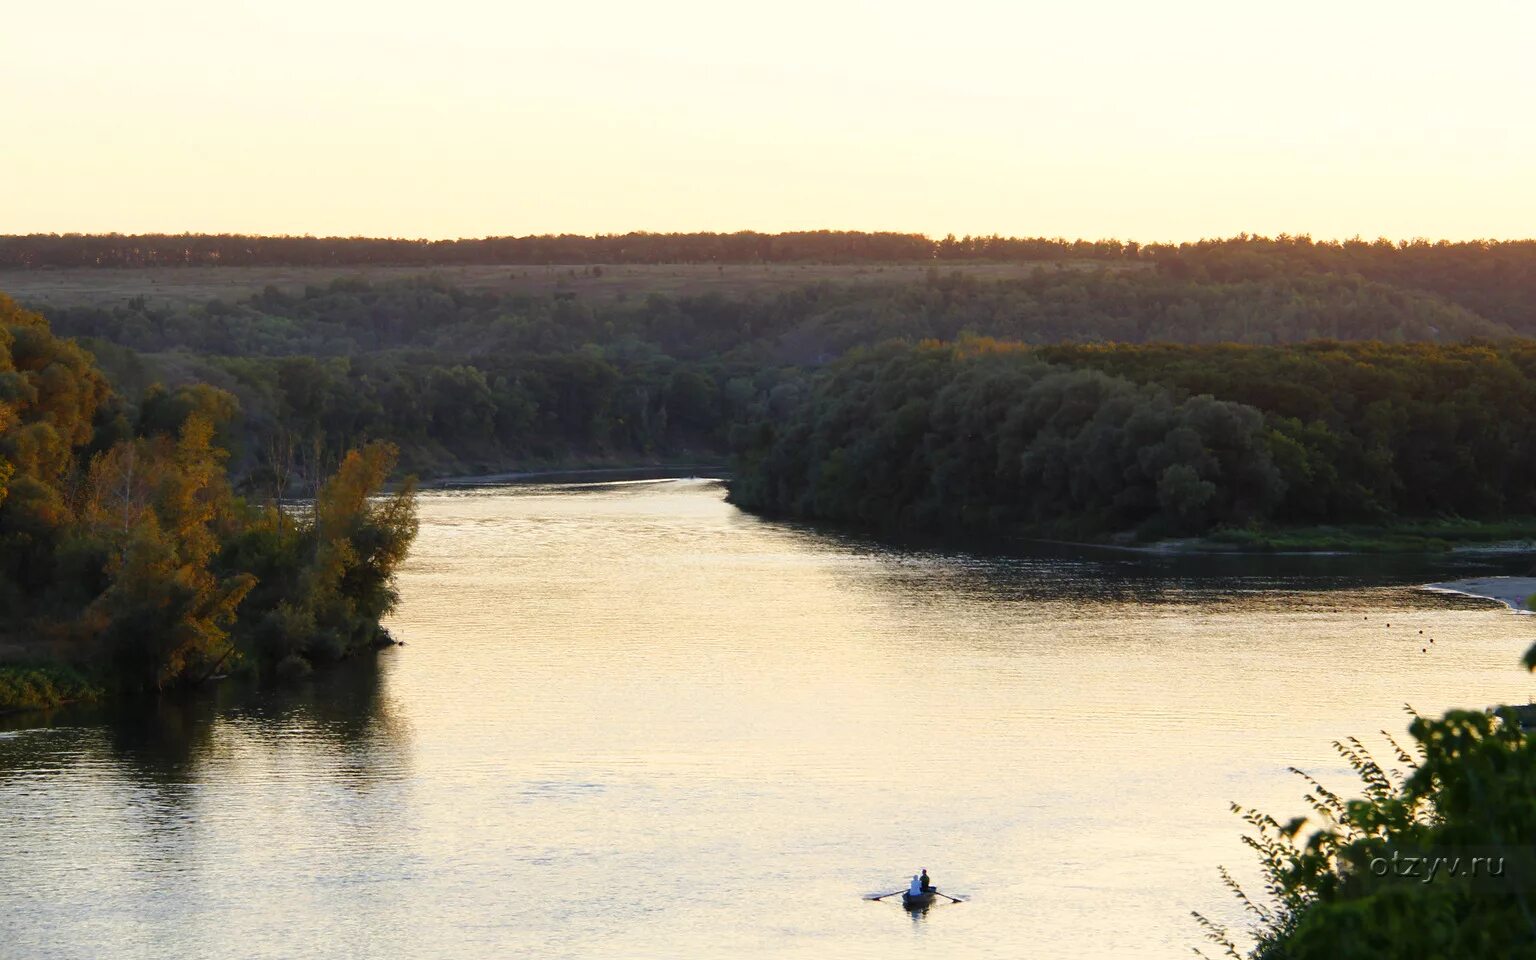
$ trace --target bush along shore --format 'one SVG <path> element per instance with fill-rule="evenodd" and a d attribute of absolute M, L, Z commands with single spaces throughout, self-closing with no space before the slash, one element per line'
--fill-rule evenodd
<path fill-rule="evenodd" d="M 0 713 L 37 709 L 47 709 L 69 703 L 94 701 L 101 698 L 103 690 L 73 669 L 55 664 L 35 666 L 12 664 L 0 666 Z"/>
<path fill-rule="evenodd" d="M 825 367 L 733 431 L 737 458 L 730 498 L 742 507 L 767 514 L 899 530 L 982 530 L 1133 545 L 1183 538 L 1178 548 L 1440 550 L 1467 544 L 1529 539 L 1536 531 L 1536 451 L 1519 425 L 1536 416 L 1536 341 L 1516 340 L 1494 346 L 1317 342 L 1278 347 L 1128 345 L 1035 347 L 978 338 L 953 343 L 890 344 L 855 352 Z"/>
<path fill-rule="evenodd" d="M 365 444 L 346 453 L 318 488 L 311 510 L 302 517 L 236 497 L 224 466 L 228 455 L 219 434 L 237 406 L 232 396 L 209 386 L 158 393 L 135 405 L 114 392 L 86 350 L 54 336 L 43 318 L 0 296 L 0 609 L 7 613 L 0 625 L 0 710 L 44 707 L 105 694 L 171 690 L 239 669 L 291 674 L 389 642 L 379 619 L 395 605 L 394 574 L 416 533 L 414 482 L 406 481 L 390 496 L 376 497 L 390 477 L 397 455 L 388 443 Z"/>

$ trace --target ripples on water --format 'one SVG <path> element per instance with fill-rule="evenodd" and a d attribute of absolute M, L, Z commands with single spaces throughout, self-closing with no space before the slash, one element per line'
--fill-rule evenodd
<path fill-rule="evenodd" d="M 1330 740 L 1403 727 L 1405 701 L 1425 712 L 1527 699 L 1529 681 L 1516 664 L 1532 637 L 1527 620 L 1473 601 L 1410 589 L 1448 571 L 1413 560 L 1340 558 L 1181 559 L 1041 545 L 1012 555 L 919 543 L 895 545 L 760 521 L 725 505 L 719 484 L 685 481 L 424 494 L 421 539 L 400 580 L 404 601 L 391 626 L 409 645 L 276 693 L 227 686 L 187 703 L 112 712 L 62 711 L 45 728 L 14 717 L 0 739 L 0 957 L 309 957 L 1176 957 L 1200 941 L 1190 909 L 1241 922 L 1215 872 L 1220 863 L 1253 877 L 1228 800 L 1294 815 L 1304 810 L 1291 764 L 1348 787 Z M 969 902 L 910 918 L 896 905 L 863 902 L 923 866 Z M 1417 629 L 1438 642 L 1424 655 Z"/>

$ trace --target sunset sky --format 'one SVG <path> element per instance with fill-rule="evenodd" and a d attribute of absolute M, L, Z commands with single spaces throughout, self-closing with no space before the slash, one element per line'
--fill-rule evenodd
<path fill-rule="evenodd" d="M 1526 0 L 1429 4 L 1319 0 L 1260 5 L 1222 0 L 922 3 L 787 0 L 766 6 L 703 1 L 514 3 L 503 0 L 79 2 L 11 4 L 0 32 L 0 232 L 244 232 L 445 237 L 536 233 L 824 228 L 1177 240 L 1242 232 L 1307 232 L 1319 237 L 1529 237 L 1536 233 L 1536 5 Z"/>

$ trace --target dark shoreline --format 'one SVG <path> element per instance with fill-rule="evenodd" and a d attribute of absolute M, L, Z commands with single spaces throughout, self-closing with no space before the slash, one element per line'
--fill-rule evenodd
<path fill-rule="evenodd" d="M 732 472 L 728 465 L 718 462 L 675 464 L 644 464 L 604 467 L 577 467 L 443 477 L 424 482 L 421 489 L 463 489 L 535 483 L 567 483 L 680 479 L 694 477 L 712 479 L 730 479 Z"/>

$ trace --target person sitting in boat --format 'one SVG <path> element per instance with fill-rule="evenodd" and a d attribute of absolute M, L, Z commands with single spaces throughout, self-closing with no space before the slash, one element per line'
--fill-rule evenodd
<path fill-rule="evenodd" d="M 923 888 L 921 876 L 914 875 L 907 895 L 914 898 L 921 896 L 925 892 Z"/>
<path fill-rule="evenodd" d="M 935 889 L 931 883 L 929 876 L 925 868 L 923 868 L 920 877 L 922 893 L 930 893 Z"/>

